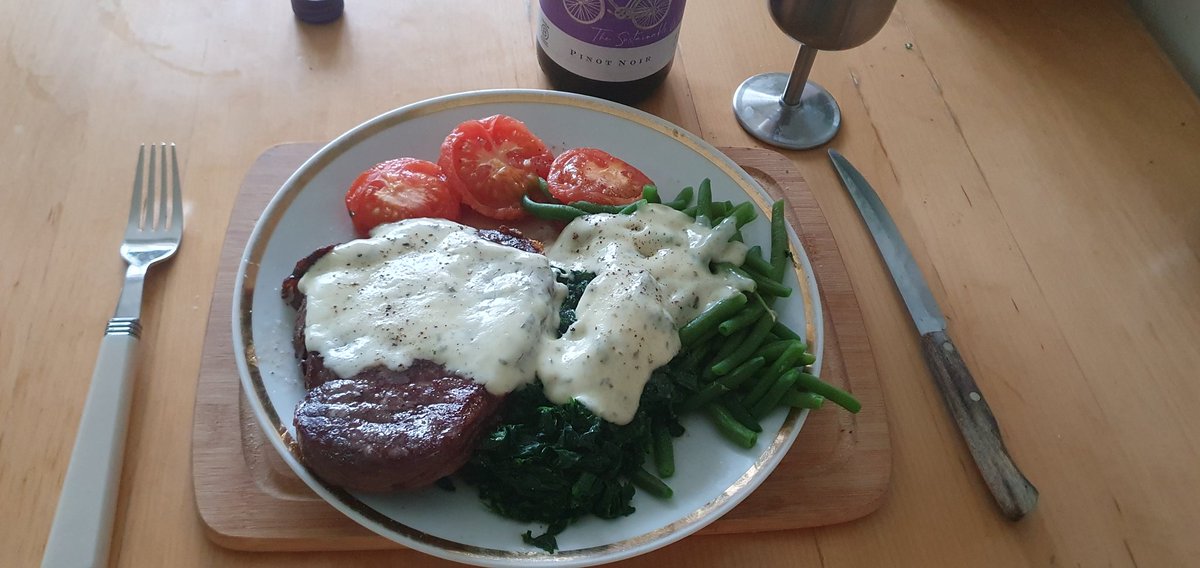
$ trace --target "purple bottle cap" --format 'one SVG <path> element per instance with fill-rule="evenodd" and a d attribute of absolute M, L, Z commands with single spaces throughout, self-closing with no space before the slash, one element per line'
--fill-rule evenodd
<path fill-rule="evenodd" d="M 321 24 L 331 22 L 339 18 L 342 14 L 344 7 L 344 0 L 291 0 L 292 7 L 296 17 L 305 22 L 313 24 Z"/>

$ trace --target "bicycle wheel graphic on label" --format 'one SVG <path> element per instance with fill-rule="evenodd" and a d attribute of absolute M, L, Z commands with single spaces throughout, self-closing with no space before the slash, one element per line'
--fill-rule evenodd
<path fill-rule="evenodd" d="M 671 0 L 632 0 L 627 9 L 629 18 L 636 27 L 643 30 L 649 30 L 659 25 L 665 18 L 669 10 L 671 4 Z"/>
<path fill-rule="evenodd" d="M 581 24 L 591 24 L 600 20 L 605 13 L 604 0 L 562 0 L 564 9 L 573 20 Z"/>

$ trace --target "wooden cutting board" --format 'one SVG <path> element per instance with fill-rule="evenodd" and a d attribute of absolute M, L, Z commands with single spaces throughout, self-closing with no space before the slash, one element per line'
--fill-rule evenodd
<path fill-rule="evenodd" d="M 212 541 L 232 549 L 263 551 L 388 549 L 402 547 L 361 527 L 316 496 L 290 470 L 265 437 L 244 398 L 234 360 L 231 333 L 231 304 L 236 270 L 247 239 L 265 205 L 289 175 L 322 145 L 306 143 L 277 145 L 264 152 L 247 173 L 233 209 L 222 252 L 207 329 L 197 391 L 193 438 L 193 472 L 197 506 Z M 775 151 L 747 148 L 723 148 L 724 152 L 759 180 L 773 196 L 786 196 L 790 215 L 815 271 L 824 308 L 826 339 L 822 378 L 854 393 L 864 406 L 856 416 L 831 406 L 811 414 L 792 449 L 763 485 L 731 512 L 704 529 L 701 534 L 749 532 L 813 527 L 851 521 L 877 510 L 888 490 L 891 471 L 891 449 L 882 393 L 860 311 L 839 252 L 823 214 L 793 163 Z"/>

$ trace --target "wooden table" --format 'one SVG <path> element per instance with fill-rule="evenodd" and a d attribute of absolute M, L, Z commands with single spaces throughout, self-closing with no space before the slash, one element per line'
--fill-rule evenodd
<path fill-rule="evenodd" d="M 1176 566 L 1200 562 L 1200 347 L 1200 104 L 1123 2 L 904 0 L 881 35 L 857 50 L 820 55 L 813 77 L 834 93 L 846 117 L 834 142 L 875 184 L 931 281 L 959 344 L 1004 428 L 1009 449 L 1042 492 L 1038 512 L 1018 525 L 1000 519 L 929 379 L 910 323 L 865 231 L 820 151 L 791 153 L 830 219 L 861 303 L 885 390 L 895 455 L 892 493 L 880 511 L 860 521 L 816 530 L 691 538 L 629 563 L 633 565 Z M 239 179 L 262 149 L 279 142 L 325 140 L 387 109 L 432 96 L 481 88 L 546 86 L 533 57 L 526 2 L 350 2 L 341 22 L 319 28 L 296 23 L 285 2 L 4 1 L 0 2 L 0 236 L 0 508 L 7 518 L 0 536 L 0 566 L 33 566 L 41 557 L 103 327 L 113 308 L 123 268 L 116 256 L 137 143 L 170 139 L 181 145 L 188 231 L 180 255 L 148 284 L 142 362 L 133 403 L 114 554 L 117 566 L 285 566 L 442 564 L 416 553 L 236 554 L 206 541 L 192 500 L 189 455 L 194 388 L 217 257 Z M 772 26 L 761 2 L 690 1 L 677 60 L 666 87 L 644 107 L 720 145 L 754 145 L 729 112 L 732 89 L 749 74 L 790 68 L 795 46 Z"/>

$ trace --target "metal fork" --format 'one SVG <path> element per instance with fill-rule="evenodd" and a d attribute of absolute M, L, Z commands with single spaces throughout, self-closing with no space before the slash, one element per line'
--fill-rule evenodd
<path fill-rule="evenodd" d="M 150 145 L 148 169 L 145 167 L 146 145 L 139 149 L 130 214 L 120 253 L 128 264 L 124 285 L 113 317 L 109 321 L 100 349 L 54 520 L 43 558 L 43 567 L 93 567 L 107 565 L 122 466 L 137 347 L 141 331 L 140 316 L 144 280 L 149 267 L 172 256 L 180 246 L 183 224 L 181 189 L 175 144 Z"/>

